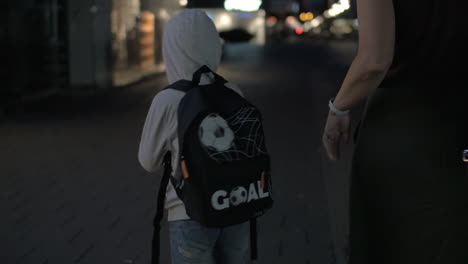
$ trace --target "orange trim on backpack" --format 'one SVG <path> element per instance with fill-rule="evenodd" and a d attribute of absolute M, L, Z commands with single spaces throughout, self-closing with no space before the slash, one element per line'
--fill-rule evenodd
<path fill-rule="evenodd" d="M 265 181 L 266 173 L 264 170 L 261 175 L 261 183 L 260 185 L 263 190 L 265 187 Z"/>
<path fill-rule="evenodd" d="M 183 177 L 184 179 L 188 179 L 189 177 L 189 175 L 185 160 L 182 160 L 181 162 L 181 166 Z"/>

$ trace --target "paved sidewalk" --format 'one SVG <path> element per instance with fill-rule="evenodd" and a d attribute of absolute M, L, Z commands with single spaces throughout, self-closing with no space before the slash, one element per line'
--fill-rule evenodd
<path fill-rule="evenodd" d="M 111 95 L 83 98 L 54 98 L 28 106 L 23 115 L 0 124 L 1 173 L 0 182 L 0 208 L 3 213 L 0 219 L 0 263 L 66 264 L 71 263 L 143 263 L 147 261 L 151 238 L 151 221 L 154 213 L 157 179 L 143 171 L 137 161 L 138 143 L 146 112 L 152 97 L 165 83 L 162 77 L 130 89 L 121 90 Z"/>

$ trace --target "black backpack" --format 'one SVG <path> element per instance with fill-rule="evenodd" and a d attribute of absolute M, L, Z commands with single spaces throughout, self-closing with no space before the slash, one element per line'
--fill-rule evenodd
<path fill-rule="evenodd" d="M 159 263 L 159 238 L 160 222 L 163 217 L 163 209 L 167 184 L 171 181 L 179 197 L 184 203 L 188 216 L 192 219 L 207 227 L 224 227 L 250 221 L 251 231 L 251 259 L 257 259 L 256 236 L 256 218 L 264 214 L 266 210 L 271 209 L 273 202 L 272 197 L 270 169 L 270 159 L 266 149 L 261 115 L 258 109 L 233 90 L 224 85 L 228 82 L 205 66 L 202 66 L 194 75 L 192 81 L 181 80 L 166 88 L 175 89 L 185 93 L 178 106 L 178 134 L 181 157 L 182 179 L 178 180 L 171 176 L 170 152 L 165 157 L 165 172 L 160 186 L 157 212 L 154 223 L 155 231 L 153 242 L 153 263 Z M 207 85 L 199 85 L 203 73 L 212 73 L 215 79 L 214 83 Z"/>

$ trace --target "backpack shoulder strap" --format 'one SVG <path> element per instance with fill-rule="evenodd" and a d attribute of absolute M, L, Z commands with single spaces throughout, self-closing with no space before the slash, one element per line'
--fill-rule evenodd
<path fill-rule="evenodd" d="M 192 84 L 192 82 L 185 80 L 180 80 L 172 84 L 165 88 L 166 89 L 172 89 L 180 91 L 186 93 L 194 87 Z"/>
<path fill-rule="evenodd" d="M 215 72 L 211 70 L 208 66 L 204 65 L 200 68 L 193 74 L 192 83 L 193 86 L 198 86 L 200 83 L 201 78 L 202 74 L 208 73 L 212 73 L 214 77 L 216 83 L 223 85 L 228 82 L 226 80 Z"/>
<path fill-rule="evenodd" d="M 168 151 L 164 157 L 164 173 L 160 185 L 158 194 L 157 207 L 156 214 L 153 223 L 154 229 L 153 233 L 152 248 L 152 257 L 151 264 L 159 264 L 160 256 L 160 236 L 161 222 L 163 218 L 164 214 L 164 206 L 166 195 L 166 191 L 171 175 L 172 170 L 171 165 L 171 153 Z"/>
<path fill-rule="evenodd" d="M 257 227 L 257 222 L 256 218 L 254 218 L 250 220 L 250 236 L 251 256 L 251 260 L 254 261 L 258 260 L 258 254 Z"/>

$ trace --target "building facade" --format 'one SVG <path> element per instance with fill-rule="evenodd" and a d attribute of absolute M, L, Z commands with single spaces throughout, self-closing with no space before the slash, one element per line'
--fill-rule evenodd
<path fill-rule="evenodd" d="M 2 28 L 0 38 L 2 38 L 2 48 L 0 53 L 6 63 L 2 70 L 4 83 L 0 89 L 0 106 L 4 106 L 17 101 L 21 98 L 32 98 L 49 94 L 60 89 L 68 83 L 67 68 L 67 57 L 68 53 L 66 27 L 66 5 L 65 0 L 18 0 L 16 1 L 2 1 Z"/>
<path fill-rule="evenodd" d="M 17 0 L 13 1 L 0 1 L 0 37 L 2 45 L 0 56 L 8 63 L 1 74 L 5 81 L 0 90 L 0 111 L 13 104 L 57 93 L 91 93 L 132 83 L 146 76 L 163 70 L 161 52 L 162 34 L 164 26 L 171 16 L 181 9 L 180 1 L 160 0 Z"/>

